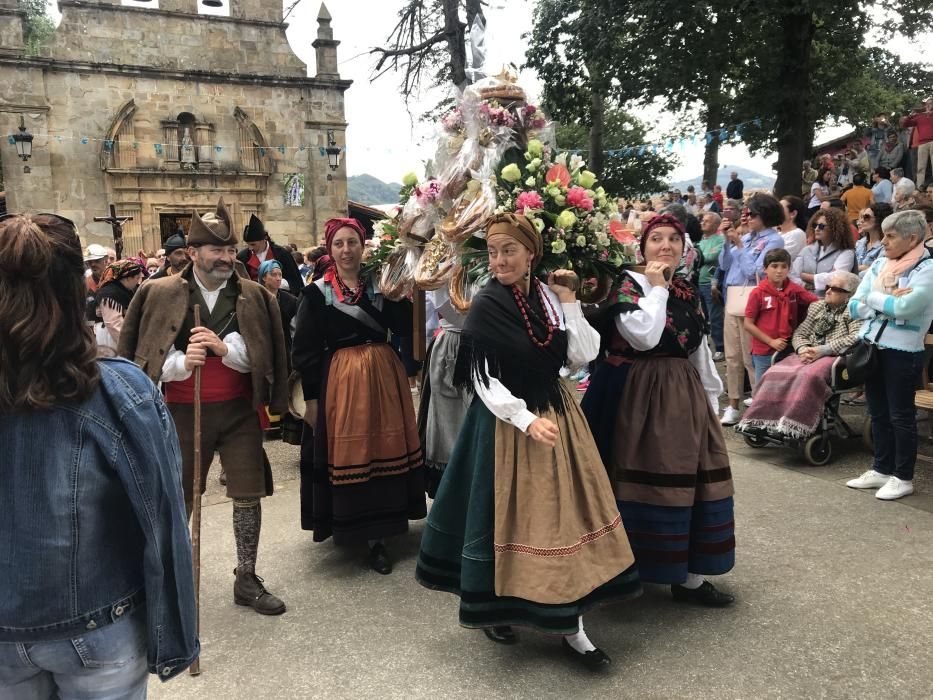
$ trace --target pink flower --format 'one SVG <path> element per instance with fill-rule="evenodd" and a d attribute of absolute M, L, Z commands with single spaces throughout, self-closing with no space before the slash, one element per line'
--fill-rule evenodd
<path fill-rule="evenodd" d="M 544 208 L 544 203 L 540 195 L 534 191 L 525 191 L 520 194 L 516 201 L 516 211 L 524 214 L 526 210 L 539 210 Z"/>
<path fill-rule="evenodd" d="M 586 190 L 581 187 L 575 187 L 570 188 L 567 194 L 567 203 L 571 206 L 588 211 L 593 209 L 594 203 L 592 199 L 586 195 Z"/>
<path fill-rule="evenodd" d="M 439 181 L 431 179 L 427 182 L 417 186 L 413 192 L 418 202 L 424 205 L 435 202 L 440 193 L 441 187 Z"/>

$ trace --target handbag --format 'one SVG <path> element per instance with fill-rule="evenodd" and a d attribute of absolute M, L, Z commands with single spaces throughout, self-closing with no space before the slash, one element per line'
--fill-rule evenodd
<path fill-rule="evenodd" d="M 749 296 L 751 292 L 757 285 L 758 279 L 756 274 L 756 285 L 731 285 L 726 288 L 725 312 L 727 315 L 734 316 L 744 317 Z"/>
<path fill-rule="evenodd" d="M 861 385 L 869 375 L 877 370 L 878 364 L 878 349 L 877 344 L 888 323 L 888 319 L 884 319 L 872 342 L 862 338 L 856 341 L 845 353 L 841 359 L 842 364 L 841 379 L 849 385 Z"/>

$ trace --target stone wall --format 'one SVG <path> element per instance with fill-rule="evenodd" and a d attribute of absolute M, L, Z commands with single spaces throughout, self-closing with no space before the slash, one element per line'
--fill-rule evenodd
<path fill-rule="evenodd" d="M 236 3 L 229 18 L 196 14 L 197 0 L 186 0 L 184 4 L 190 11 L 179 11 L 165 8 L 179 7 L 182 2 L 162 0 L 158 10 L 142 7 L 122 7 L 117 0 L 110 2 L 75 0 L 61 0 L 62 21 L 53 39 L 43 50 L 42 55 L 53 59 L 125 66 L 144 66 L 161 70 L 205 71 L 235 74 L 239 76 L 256 75 L 303 77 L 307 76 L 307 67 L 290 49 L 281 20 L 281 7 L 276 14 L 270 8 L 278 5 L 278 1 Z"/>
<path fill-rule="evenodd" d="M 263 21 L 198 17 L 192 14 L 115 7 L 105 2 L 75 2 L 61 2 L 66 17 L 43 56 L 31 59 L 0 43 L 0 135 L 15 133 L 21 114 L 35 137 L 28 175 L 5 138 L 1 143 L 8 210 L 56 211 L 74 220 L 87 242 L 107 243 L 110 239 L 109 225 L 92 222 L 114 203 L 120 213 L 134 216 L 126 235 L 152 249 L 160 238 L 159 214 L 210 210 L 222 194 L 241 229 L 251 212 L 258 212 L 276 241 L 306 245 L 317 239 L 323 220 L 346 213 L 346 176 L 343 166 L 333 173 L 319 149 L 327 144 L 327 130 L 334 130 L 339 144 L 344 146 L 344 92 L 350 84 L 336 76 L 306 78 L 304 64 L 291 54 L 254 52 L 248 37 L 277 35 L 285 49 L 284 28 L 266 2 L 235 3 L 232 12 L 254 11 Z M 163 122 L 177 119 L 184 112 L 211 129 L 210 163 L 200 163 L 197 170 L 184 170 L 165 142 Z M 176 64 L 165 70 L 141 62 L 153 56 L 134 52 L 137 46 L 152 48 L 161 29 L 171 28 L 177 38 L 186 28 L 197 27 L 218 46 L 188 46 L 170 59 Z M 240 154 L 244 117 L 269 147 L 261 165 L 247 164 Z M 302 172 L 307 180 L 303 207 L 285 206 L 283 175 Z M 218 62 L 184 70 L 178 57 L 190 48 Z M 131 45 L 117 37 L 129 32 L 140 31 L 143 38 Z M 133 149 L 132 158 L 116 158 L 116 149 Z M 110 151 L 103 142 L 117 132 L 121 134 Z M 118 115 L 133 112 L 123 123 Z M 160 52 L 170 53 L 167 40 Z M 244 71 L 225 72 L 236 65 Z M 163 144 L 161 155 L 153 144 Z M 171 0 L 177 8 L 183 0 Z M 161 8 L 173 5 L 162 0 Z"/>

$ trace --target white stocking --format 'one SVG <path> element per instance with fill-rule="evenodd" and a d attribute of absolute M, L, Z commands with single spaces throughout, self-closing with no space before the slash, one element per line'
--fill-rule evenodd
<path fill-rule="evenodd" d="M 585 653 L 596 649 L 585 633 L 583 625 L 582 614 L 579 618 L 579 628 L 577 633 L 570 635 L 565 635 L 565 638 L 570 646 L 576 651 L 580 653 Z"/>

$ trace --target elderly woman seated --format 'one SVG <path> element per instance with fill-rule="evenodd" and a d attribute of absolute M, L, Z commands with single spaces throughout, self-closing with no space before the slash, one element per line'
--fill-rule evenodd
<path fill-rule="evenodd" d="M 792 338 L 792 346 L 797 353 L 772 366 L 763 376 L 756 390 L 752 404 L 739 424 L 738 430 L 756 429 L 801 439 L 815 433 L 823 413 L 823 407 L 831 393 L 830 382 L 834 360 L 856 341 L 861 322 L 850 317 L 847 307 L 850 297 L 858 287 L 859 277 L 851 272 L 837 271 L 832 273 L 826 288 L 825 299 L 810 305 L 806 319 L 796 330 Z"/>

